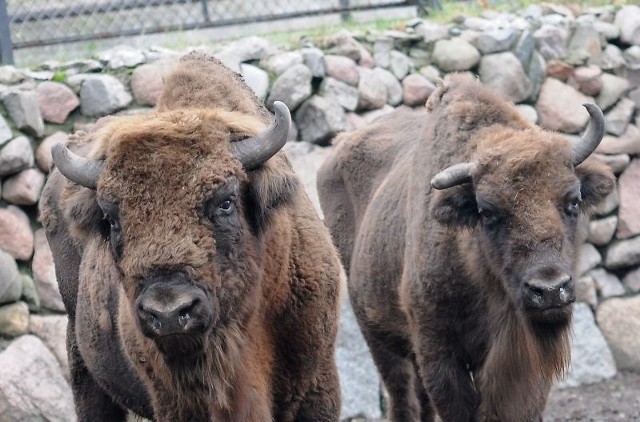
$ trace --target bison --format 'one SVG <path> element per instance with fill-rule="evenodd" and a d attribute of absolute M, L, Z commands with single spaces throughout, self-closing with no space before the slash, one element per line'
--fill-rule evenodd
<path fill-rule="evenodd" d="M 399 110 L 356 132 L 337 136 L 334 150 L 319 170 L 318 185 L 323 212 L 348 273 L 350 298 L 360 326 L 388 392 L 390 413 L 392 421 L 433 420 L 436 413 L 445 421 L 539 421 L 553 381 L 562 374 L 570 359 L 569 326 L 571 321 L 577 248 L 585 236 L 581 221 L 614 187 L 615 180 L 609 168 L 593 159 L 586 160 L 600 142 L 604 132 L 603 113 L 593 104 L 584 105 L 591 116 L 588 131 L 578 141 L 541 129 L 521 117 L 516 108 L 465 75 L 452 75 L 434 91 L 427 103 L 427 111 Z"/>
<path fill-rule="evenodd" d="M 156 421 L 335 421 L 339 418 L 340 394 L 334 355 L 341 276 L 340 260 L 329 235 L 281 149 L 286 141 L 290 125 L 289 109 L 276 101 L 274 121 L 240 77 L 213 58 L 198 52 L 183 57 L 167 78 L 156 109 L 146 114 L 105 118 L 92 133 L 76 135 L 70 146 L 56 145 L 52 151 L 55 167 L 45 187 L 40 212 L 55 261 L 57 278 L 69 318 L 67 344 L 77 414 L 82 421 L 124 421 L 127 409 Z"/>

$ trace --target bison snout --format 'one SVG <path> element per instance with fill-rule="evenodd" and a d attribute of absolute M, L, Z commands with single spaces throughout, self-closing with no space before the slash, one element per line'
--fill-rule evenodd
<path fill-rule="evenodd" d="M 541 311 L 552 308 L 560 308 L 569 305 L 575 301 L 575 297 L 574 288 L 571 276 L 566 273 L 561 273 L 552 278 L 533 278 L 524 284 L 524 297 L 527 308 Z"/>
<path fill-rule="evenodd" d="M 189 286 L 177 292 L 161 287 L 149 289 L 141 294 L 136 302 L 137 317 L 143 332 L 148 338 L 157 338 L 174 334 L 188 334 L 202 332 L 210 326 L 213 318 L 212 306 L 206 295 L 201 289 Z"/>

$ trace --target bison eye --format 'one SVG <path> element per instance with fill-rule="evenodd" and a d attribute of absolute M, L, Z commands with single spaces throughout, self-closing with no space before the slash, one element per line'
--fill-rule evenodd
<path fill-rule="evenodd" d="M 580 205 L 581 199 L 578 197 L 574 198 L 573 198 L 568 201 L 565 207 L 565 212 L 569 215 L 576 215 L 579 213 L 580 209 Z"/>
<path fill-rule="evenodd" d="M 235 209 L 235 197 L 230 197 L 226 199 L 219 205 L 218 209 L 221 215 L 228 215 L 232 213 Z"/>

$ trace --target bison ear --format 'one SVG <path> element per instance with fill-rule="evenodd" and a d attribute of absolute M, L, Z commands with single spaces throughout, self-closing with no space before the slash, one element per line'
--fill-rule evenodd
<path fill-rule="evenodd" d="M 262 165 L 248 172 L 248 182 L 244 190 L 245 208 L 247 216 L 256 234 L 264 230 L 268 224 L 269 220 L 277 211 L 281 207 L 291 201 L 298 188 L 299 182 L 289 162 L 283 153 L 278 153 Z"/>
<path fill-rule="evenodd" d="M 437 191 L 434 194 L 431 207 L 431 214 L 434 219 L 440 223 L 451 226 L 465 226 L 470 227 L 476 225 L 478 218 L 478 209 L 475 197 L 475 192 L 471 183 L 464 183 L 464 184 Z"/>
<path fill-rule="evenodd" d="M 587 211 L 591 211 L 601 203 L 615 188 L 615 177 L 609 167 L 605 164 L 594 159 L 588 159 L 581 164 L 575 169 L 575 173 L 581 183 L 582 206 Z"/>

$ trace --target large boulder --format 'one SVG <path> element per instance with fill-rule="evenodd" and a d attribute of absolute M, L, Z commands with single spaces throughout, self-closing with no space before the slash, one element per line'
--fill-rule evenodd
<path fill-rule="evenodd" d="M 40 338 L 53 353 L 58 361 L 66 377 L 69 373 L 69 367 L 66 346 L 66 340 L 67 324 L 68 320 L 66 315 L 31 315 L 29 322 L 29 332 Z"/>
<path fill-rule="evenodd" d="M 15 259 L 7 253 L 0 249 L 0 305 L 17 301 L 20 297 L 22 292 L 22 285 L 19 271 Z"/>
<path fill-rule="evenodd" d="M 629 5 L 623 7 L 617 12 L 614 23 L 620 29 L 620 37 L 623 42 L 630 44 L 640 45 L 640 7 L 636 5 Z"/>
<path fill-rule="evenodd" d="M 63 376 L 59 365 L 56 359 L 43 342 L 33 335 L 25 335 L 16 340 L 0 354 L 0 420 L 16 422 L 73 422 L 77 420 L 75 413 L 71 389 Z"/>
<path fill-rule="evenodd" d="M 5 208 L 0 208 L 0 248 L 16 259 L 25 261 L 32 257 L 33 250 L 34 237 L 29 218 L 23 210 L 16 206 L 12 205 Z"/>
<path fill-rule="evenodd" d="M 22 335 L 26 333 L 28 329 L 29 319 L 29 309 L 27 304 L 23 302 L 16 302 L 10 304 L 0 305 L 0 336 L 7 337 L 14 337 Z M 0 411 L 0 417 L 2 414 Z"/>
<path fill-rule="evenodd" d="M 126 107 L 131 103 L 133 98 L 127 91 L 123 84 L 118 79 L 111 75 L 105 74 L 87 76 L 82 83 L 80 93 L 81 111 L 83 115 L 91 117 L 98 117 L 111 114 Z"/>
<path fill-rule="evenodd" d="M 614 298 L 604 302 L 598 307 L 597 316 L 598 325 L 599 325 L 612 350 L 616 363 L 619 369 L 623 369 L 640 370 L 640 330 L 640 296 L 625 298 Z"/>
<path fill-rule="evenodd" d="M 619 238 L 628 238 L 640 234 L 640 159 L 634 159 L 620 177 L 618 181 L 620 198 L 619 219 L 616 235 Z"/>
<path fill-rule="evenodd" d="M 34 247 L 35 250 L 32 262 L 32 270 L 35 284 L 42 306 L 51 310 L 64 312 L 65 308 L 59 290 L 52 254 L 47 241 L 44 229 L 40 229 L 35 232 Z"/>
<path fill-rule="evenodd" d="M 149 105 L 153 106 L 157 103 L 164 85 L 164 78 L 174 66 L 175 60 L 165 59 L 141 65 L 134 70 L 131 76 L 131 87 L 133 95 L 139 105 Z"/>
<path fill-rule="evenodd" d="M 482 83 L 505 97 L 506 99 L 515 103 L 526 100 L 532 94 L 532 85 L 524 71 L 521 63 L 513 53 L 508 52 L 486 55 L 481 58 L 479 68 L 479 73 Z"/>
<path fill-rule="evenodd" d="M 3 96 L 3 101 L 4 105 L 17 128 L 33 136 L 40 137 L 44 135 L 44 122 L 40 110 L 36 93 L 34 90 L 11 90 Z"/>
<path fill-rule="evenodd" d="M 586 96 L 578 91 L 574 88 L 554 78 L 547 78 L 543 84 L 536 105 L 541 126 L 552 130 L 570 133 L 576 133 L 585 127 L 589 119 L 589 115 L 581 104 L 588 103 L 593 103 L 593 98 Z"/>
<path fill-rule="evenodd" d="M 45 182 L 45 176 L 41 171 L 35 168 L 29 168 L 5 180 L 2 191 L 2 198 L 9 203 L 19 205 L 35 205 L 38 201 Z"/>
<path fill-rule="evenodd" d="M 345 116 L 344 110 L 339 104 L 334 101 L 315 95 L 301 105 L 295 115 L 295 119 L 299 129 L 301 140 L 321 145 L 327 145 L 333 136 L 339 132 L 348 130 L 348 125 Z"/>
<path fill-rule="evenodd" d="M 449 40 L 438 40 L 435 44 L 432 56 L 433 62 L 442 70 L 446 72 L 461 71 L 468 70 L 477 65 L 480 60 L 480 53 L 475 47 L 466 41 L 460 38 L 454 38 Z"/>
<path fill-rule="evenodd" d="M 285 103 L 291 111 L 295 110 L 311 95 L 312 91 L 311 83 L 312 79 L 312 74 L 308 67 L 303 64 L 297 64 L 281 74 L 274 82 L 267 100 L 267 105 L 271 105 L 276 101 L 281 101 Z"/>
<path fill-rule="evenodd" d="M 19 136 L 12 140 L 0 150 L 0 176 L 4 176 L 11 175 L 33 166 L 34 162 L 34 153 L 28 138 L 24 136 Z"/>

